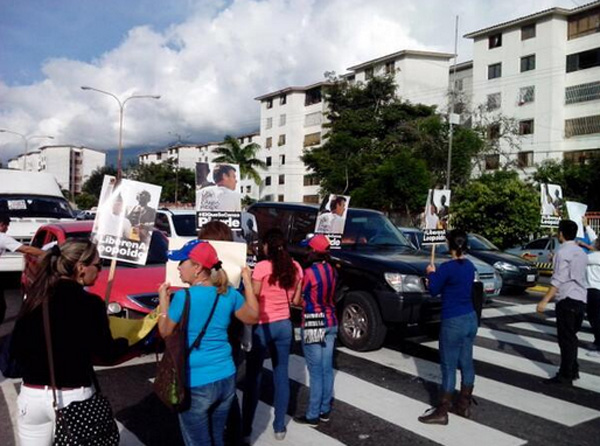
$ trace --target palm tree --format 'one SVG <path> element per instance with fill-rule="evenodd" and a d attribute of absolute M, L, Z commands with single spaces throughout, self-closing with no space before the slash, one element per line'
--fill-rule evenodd
<path fill-rule="evenodd" d="M 266 163 L 259 159 L 255 158 L 257 151 L 261 148 L 257 143 L 246 144 L 243 148 L 237 138 L 227 135 L 224 140 L 223 146 L 218 147 L 214 149 L 214 153 L 218 155 L 213 161 L 216 163 L 227 163 L 239 165 L 241 179 L 252 178 L 257 185 L 260 184 L 262 180 L 256 168 L 266 169 Z"/>

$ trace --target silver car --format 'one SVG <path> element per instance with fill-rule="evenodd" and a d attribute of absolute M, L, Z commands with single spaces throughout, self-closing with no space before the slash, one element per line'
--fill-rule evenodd
<path fill-rule="evenodd" d="M 506 252 L 522 257 L 536 264 L 540 274 L 552 274 L 552 262 L 554 253 L 556 252 L 560 245 L 557 237 L 543 237 L 529 242 L 519 247 L 507 249 Z"/>

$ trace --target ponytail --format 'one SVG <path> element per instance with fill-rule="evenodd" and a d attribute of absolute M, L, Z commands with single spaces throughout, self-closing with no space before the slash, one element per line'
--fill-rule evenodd
<path fill-rule="evenodd" d="M 450 251 L 455 251 L 456 255 L 459 257 L 465 254 L 467 250 L 467 245 L 468 239 L 467 235 L 465 231 L 461 229 L 454 229 L 449 231 L 447 235 L 448 246 Z"/>

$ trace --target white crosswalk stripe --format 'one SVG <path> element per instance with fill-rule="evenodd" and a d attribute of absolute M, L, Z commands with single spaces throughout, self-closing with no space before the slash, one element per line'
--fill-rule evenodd
<path fill-rule="evenodd" d="M 532 313 L 536 313 L 537 305 L 531 304 L 525 305 L 516 305 L 506 306 L 494 308 L 484 308 L 482 311 L 482 319 L 487 319 L 501 317 L 521 315 Z"/>
<path fill-rule="evenodd" d="M 511 323 L 507 324 L 507 327 L 511 327 L 527 331 L 543 334 L 547 334 L 556 337 L 556 327 L 552 326 L 545 325 L 526 322 L 518 322 L 516 323 Z M 590 333 L 579 331 L 577 336 L 580 341 L 589 342 L 594 342 L 594 335 Z"/>
<path fill-rule="evenodd" d="M 591 328 L 589 321 L 585 320 L 584 320 L 582 324 L 582 327 L 589 328 Z M 552 317 L 554 318 L 550 318 L 546 319 L 547 321 L 552 323 L 556 323 L 556 318 Z"/>

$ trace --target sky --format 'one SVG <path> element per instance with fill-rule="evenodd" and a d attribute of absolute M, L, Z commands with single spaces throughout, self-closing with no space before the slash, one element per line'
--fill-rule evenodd
<path fill-rule="evenodd" d="M 124 146 L 156 151 L 178 140 L 193 143 L 221 140 L 227 134 L 239 135 L 259 129 L 259 104 L 255 97 L 293 85 L 306 85 L 323 80 L 325 71 L 346 72 L 347 67 L 404 49 L 453 52 L 455 15 L 459 15 L 459 35 L 556 6 L 571 8 L 584 4 L 584 0 L 169 0 L 0 0 L 0 128 L 30 137 L 49 135 L 54 139 L 29 138 L 28 147 L 30 151 L 42 145 L 77 145 L 111 151 L 118 146 L 119 106 L 115 99 L 101 93 L 81 90 L 80 86 L 89 86 L 112 93 L 122 101 L 132 95 L 161 95 L 160 99 L 131 99 L 125 105 L 123 132 Z M 24 138 L 5 132 L 0 134 L 0 160 L 5 161 L 25 150 Z M 472 40 L 459 38 L 458 62 L 471 58 Z"/>

